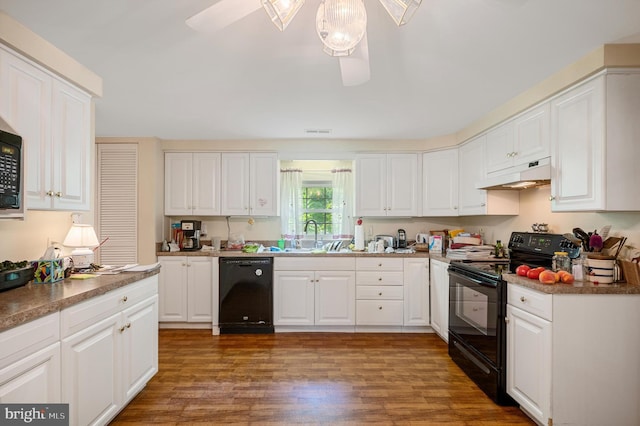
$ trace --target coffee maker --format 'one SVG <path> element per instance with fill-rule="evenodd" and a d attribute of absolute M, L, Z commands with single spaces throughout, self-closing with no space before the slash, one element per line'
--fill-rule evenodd
<path fill-rule="evenodd" d="M 181 220 L 181 228 L 183 236 L 181 250 L 186 251 L 192 251 L 201 249 L 200 241 L 201 225 L 201 221 L 193 220 Z"/>

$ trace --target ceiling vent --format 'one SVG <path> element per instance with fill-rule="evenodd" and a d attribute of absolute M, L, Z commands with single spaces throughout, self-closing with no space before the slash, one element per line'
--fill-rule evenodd
<path fill-rule="evenodd" d="M 332 130 L 330 129 L 305 129 L 304 132 L 308 135 L 327 135 L 332 133 Z"/>

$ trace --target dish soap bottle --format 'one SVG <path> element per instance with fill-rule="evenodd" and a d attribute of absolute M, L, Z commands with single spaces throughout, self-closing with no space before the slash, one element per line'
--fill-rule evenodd
<path fill-rule="evenodd" d="M 503 258 L 504 256 L 504 250 L 501 240 L 497 240 L 495 246 L 494 252 L 494 256 L 497 258 Z"/>

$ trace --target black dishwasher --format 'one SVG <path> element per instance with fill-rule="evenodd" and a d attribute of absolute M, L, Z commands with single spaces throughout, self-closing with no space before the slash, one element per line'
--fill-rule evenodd
<path fill-rule="evenodd" d="M 273 297 L 272 293 L 273 281 L 273 258 L 227 257 L 219 257 L 219 325 L 221 334 L 258 333 L 273 333 Z"/>

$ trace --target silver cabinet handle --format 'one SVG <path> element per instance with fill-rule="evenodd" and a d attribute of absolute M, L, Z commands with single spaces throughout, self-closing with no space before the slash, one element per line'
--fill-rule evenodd
<path fill-rule="evenodd" d="M 549 197 L 549 201 L 554 201 L 555 199 L 555 195 L 554 197 L 553 195 Z"/>
<path fill-rule="evenodd" d="M 46 195 L 51 197 L 52 196 L 54 195 L 54 192 L 50 190 L 51 191 L 47 191 L 46 194 Z"/>
<path fill-rule="evenodd" d="M 123 304 L 125 302 L 127 302 L 128 298 L 127 296 L 123 296 L 121 300 L 122 300 Z"/>

